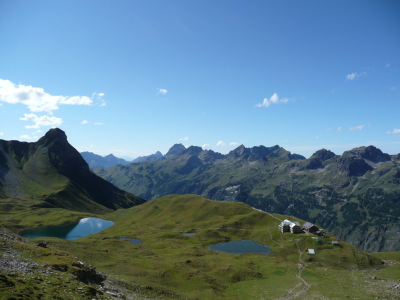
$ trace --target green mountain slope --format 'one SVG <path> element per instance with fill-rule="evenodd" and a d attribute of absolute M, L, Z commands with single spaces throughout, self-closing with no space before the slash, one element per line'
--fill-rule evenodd
<path fill-rule="evenodd" d="M 152 199 L 170 194 L 184 194 L 189 193 L 201 195 L 215 200 L 244 202 L 254 207 L 271 212 L 292 215 L 321 225 L 341 238 L 366 251 L 400 251 L 399 219 L 400 215 L 400 155 L 391 156 L 372 146 L 356 148 L 346 152 L 341 156 L 324 149 L 318 151 L 308 159 L 289 152 L 279 146 L 267 147 L 262 146 L 250 148 L 240 146 L 226 155 L 192 146 L 182 152 L 160 161 L 122 166 L 116 166 L 106 169 L 95 169 L 95 173 L 122 189 L 136 194 L 146 199 Z"/>
<path fill-rule="evenodd" d="M 19 205 L 48 208 L 65 208 L 70 210 L 100 213 L 123 207 L 124 208 L 143 203 L 144 200 L 130 193 L 121 190 L 91 172 L 87 164 L 76 149 L 70 145 L 64 132 L 59 129 L 51 129 L 40 139 L 34 143 L 0 140 L 0 194 L 1 204 L 4 210 L 10 210 Z"/>
<path fill-rule="evenodd" d="M 244 203 L 213 201 L 197 195 L 169 195 L 129 209 L 121 209 L 103 216 L 104 218 L 113 220 L 116 224 L 99 233 L 73 241 L 69 241 L 52 238 L 40 238 L 48 243 L 49 251 L 38 256 L 41 262 L 50 261 L 50 265 L 58 264 L 58 268 L 70 268 L 69 264 L 50 252 L 62 250 L 70 253 L 80 261 L 93 266 L 108 277 L 117 278 L 126 282 L 125 287 L 129 290 L 128 295 L 134 294 L 139 299 L 219 299 L 292 299 L 296 294 L 298 299 L 319 299 L 323 296 L 329 299 L 356 298 L 363 289 L 363 299 L 374 299 L 378 297 L 389 299 L 396 297 L 399 291 L 387 287 L 397 283 L 391 273 L 396 269 L 386 268 L 380 259 L 366 253 L 347 243 L 339 241 L 340 246 L 332 246 L 331 241 L 338 239 L 329 233 L 326 238 L 319 238 L 309 234 L 280 233 L 277 225 L 288 216 L 265 213 L 252 208 Z M 208 247 L 213 244 L 235 240 L 253 240 L 270 247 L 272 255 L 255 254 L 236 255 L 210 251 Z M 120 239 L 140 239 L 142 244 L 131 243 Z M 311 255 L 305 251 L 309 248 L 314 248 L 317 254 Z M 190 236 L 182 234 L 187 232 L 196 233 Z"/>

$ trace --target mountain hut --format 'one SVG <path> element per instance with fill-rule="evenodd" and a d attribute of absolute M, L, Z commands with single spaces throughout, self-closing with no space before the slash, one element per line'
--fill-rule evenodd
<path fill-rule="evenodd" d="M 291 221 L 287 219 L 286 219 L 280 223 L 279 228 L 282 233 L 286 232 L 290 232 L 294 234 L 303 232 L 302 228 L 300 227 L 300 223 L 296 221 Z"/>
<path fill-rule="evenodd" d="M 310 233 L 314 233 L 314 232 L 318 231 L 319 228 L 315 225 L 309 222 L 306 222 L 303 226 L 303 230 Z"/>

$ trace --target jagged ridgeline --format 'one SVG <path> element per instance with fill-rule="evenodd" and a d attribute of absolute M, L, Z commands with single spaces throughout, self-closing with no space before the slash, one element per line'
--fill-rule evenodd
<path fill-rule="evenodd" d="M 225 155 L 193 146 L 184 149 L 174 146 L 178 151 L 157 161 L 95 169 L 95 173 L 122 189 L 128 191 L 146 199 L 152 199 L 171 194 L 197 194 L 215 200 L 243 202 L 254 207 L 270 212 L 291 215 L 313 222 L 325 228 L 344 240 L 352 243 L 363 250 L 372 251 L 400 251 L 400 229 L 399 225 L 400 211 L 400 155 L 388 155 L 373 146 L 361 147 L 344 152 L 341 156 L 325 149 L 315 152 L 310 158 L 306 159 L 300 155 L 293 154 L 279 146 L 267 147 L 263 146 L 247 148 L 242 145 Z"/>
<path fill-rule="evenodd" d="M 78 211 L 85 211 L 95 213 L 100 213 L 119 208 L 126 208 L 146 202 L 144 200 L 130 193 L 116 187 L 91 172 L 87 164 L 77 150 L 68 143 L 66 134 L 61 130 L 56 128 L 48 131 L 44 137 L 33 143 L 0 140 L 0 198 L 4 199 L 1 203 L 3 211 L 11 209 L 15 206 L 28 201 L 33 207 L 62 208 Z"/>

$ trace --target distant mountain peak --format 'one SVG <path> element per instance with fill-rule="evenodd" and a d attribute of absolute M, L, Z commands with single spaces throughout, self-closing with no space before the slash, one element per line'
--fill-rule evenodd
<path fill-rule="evenodd" d="M 356 158 L 361 158 L 369 160 L 375 163 L 389 161 L 391 160 L 390 154 L 384 153 L 379 149 L 374 146 L 371 145 L 366 147 L 364 146 L 355 148 L 351 150 L 347 151 L 343 153 L 343 156 L 347 156 L 350 155 L 358 157 Z"/>
<path fill-rule="evenodd" d="M 165 155 L 165 157 L 168 157 L 173 156 L 179 154 L 185 150 L 186 150 L 186 147 L 184 145 L 180 144 L 174 144 Z"/>

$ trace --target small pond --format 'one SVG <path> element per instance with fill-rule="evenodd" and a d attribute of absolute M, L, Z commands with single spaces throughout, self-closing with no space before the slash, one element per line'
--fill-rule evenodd
<path fill-rule="evenodd" d="M 120 238 L 119 240 L 130 242 L 138 244 L 142 244 L 142 241 L 141 241 L 137 239 L 136 239 Z"/>
<path fill-rule="evenodd" d="M 265 246 L 261 244 L 251 240 L 240 240 L 238 241 L 232 241 L 225 243 L 221 243 L 209 246 L 208 248 L 213 251 L 220 252 L 222 252 L 232 254 L 248 254 L 253 253 L 266 254 L 270 254 L 271 252 L 268 246 Z"/>
<path fill-rule="evenodd" d="M 73 224 L 64 226 L 48 226 L 25 230 L 19 233 L 22 237 L 26 238 L 47 237 L 55 237 L 68 240 L 73 240 L 81 238 L 101 231 L 113 225 L 114 222 L 97 218 L 90 217 L 81 219 L 78 223 Z"/>

